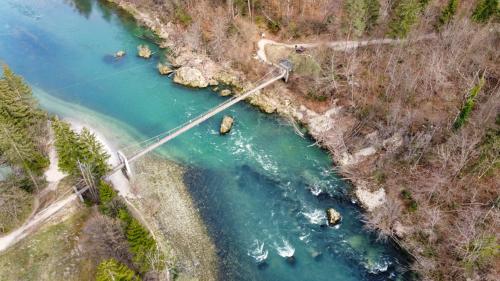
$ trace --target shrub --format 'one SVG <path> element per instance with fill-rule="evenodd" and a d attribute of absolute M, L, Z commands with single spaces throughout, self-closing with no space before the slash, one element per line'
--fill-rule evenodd
<path fill-rule="evenodd" d="M 187 12 L 185 9 L 179 6 L 175 8 L 175 16 L 178 22 L 182 24 L 184 26 L 189 26 L 192 22 L 192 18 Z"/>
<path fill-rule="evenodd" d="M 457 130 L 464 125 L 464 124 L 468 119 L 473 108 L 475 103 L 475 98 L 481 90 L 484 85 L 485 81 L 484 78 L 481 78 L 478 84 L 473 87 L 470 92 L 469 96 L 468 96 L 464 105 L 461 110 L 459 115 L 455 121 L 453 125 L 453 129 Z"/>
<path fill-rule="evenodd" d="M 125 265 L 120 263 L 114 259 L 109 259 L 101 262 L 97 269 L 96 277 L 96 281 L 139 281 L 142 279 L 136 275 L 134 271 L 133 271 Z"/>
<path fill-rule="evenodd" d="M 483 23 L 487 22 L 491 18 L 499 15 L 499 4 L 498 0 L 479 0 L 473 12 L 472 17 L 473 20 L 479 23 Z"/>
<path fill-rule="evenodd" d="M 409 212 L 411 213 L 416 211 L 418 208 L 418 204 L 414 198 L 409 190 L 404 189 L 401 191 L 401 195 L 404 201 L 408 211 Z"/>
<path fill-rule="evenodd" d="M 444 9 L 441 13 L 441 14 L 438 21 L 438 25 L 441 26 L 448 24 L 453 18 L 456 13 L 459 1 L 457 0 L 449 0 L 448 3 Z"/>

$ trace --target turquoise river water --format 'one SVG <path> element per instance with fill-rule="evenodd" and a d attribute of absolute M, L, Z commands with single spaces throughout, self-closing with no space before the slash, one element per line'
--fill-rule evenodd
<path fill-rule="evenodd" d="M 287 123 L 277 117 L 263 114 L 243 102 L 224 112 L 237 118 L 230 135 L 220 136 L 217 131 L 222 116 L 217 116 L 162 147 L 160 154 L 188 168 L 184 179 L 216 244 L 220 261 L 220 280 L 407 280 L 408 261 L 402 253 L 392 245 L 376 241 L 374 235 L 364 231 L 359 207 L 348 196 L 349 186 L 334 173 L 332 163 L 326 152 L 312 145 L 313 141 L 299 137 Z M 107 129 L 115 133 L 114 141 L 118 146 L 131 139 L 138 141 L 160 133 L 176 126 L 225 100 L 208 90 L 192 90 L 173 84 L 170 78 L 159 76 L 155 68 L 160 51 L 149 61 L 135 57 L 136 46 L 144 42 L 155 48 L 147 39 L 152 35 L 135 24 L 133 20 L 98 2 L 87 0 L 1 0 L 0 5 L 0 59 L 26 78 L 43 106 L 53 113 L 76 119 L 115 120 Z M 342 214 L 343 220 L 339 227 L 326 227 L 324 210 L 331 206 Z M 120 49 L 126 50 L 129 55 L 118 61 L 112 59 L 111 54 Z M 82 110 L 70 109 L 64 104 L 70 104 Z"/>

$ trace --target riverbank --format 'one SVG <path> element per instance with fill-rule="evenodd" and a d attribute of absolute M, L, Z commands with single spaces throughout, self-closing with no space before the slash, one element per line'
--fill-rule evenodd
<path fill-rule="evenodd" d="M 308 107 L 308 103 L 294 95 L 287 87 L 277 84 L 264 89 L 251 96 L 246 101 L 268 114 L 276 113 L 285 118 L 300 124 L 306 128 L 310 136 L 315 140 L 316 144 L 329 151 L 340 172 L 353 183 L 354 190 L 353 195 L 364 209 L 369 212 L 384 204 L 386 200 L 386 194 L 385 189 L 367 181 L 350 177 L 347 169 L 378 153 L 375 148 L 383 144 L 393 150 L 399 143 L 392 145 L 391 141 L 399 136 L 394 136 L 386 140 L 380 140 L 358 151 L 350 152 L 344 142 L 343 136 L 351 130 L 356 121 L 353 117 L 346 113 L 343 105 L 337 105 L 335 100 L 332 107 L 318 111 Z M 181 28 L 170 21 L 165 25 L 158 13 L 143 7 L 139 8 L 128 1 L 120 0 L 107 0 L 119 8 L 133 16 L 138 23 L 152 30 L 160 39 L 159 46 L 170 50 L 167 59 L 176 67 L 180 69 L 185 67 L 196 70 L 198 78 L 207 81 L 212 81 L 204 86 L 228 85 L 233 88 L 233 95 L 241 94 L 246 90 L 252 88 L 256 85 L 249 81 L 244 73 L 234 70 L 227 64 L 216 63 L 205 54 L 198 53 L 190 47 L 183 44 L 178 38 Z M 268 67 L 255 59 L 255 67 Z M 183 83 L 183 79 L 173 80 L 175 82 L 189 86 L 189 83 Z M 267 57 L 261 53 L 260 56 Z"/>
<path fill-rule="evenodd" d="M 137 175 L 130 183 L 121 173 L 117 173 L 110 178 L 113 184 L 122 196 L 136 206 L 143 216 L 139 219 L 145 223 L 172 260 L 172 266 L 179 275 L 191 279 L 208 281 L 217 280 L 217 264 L 214 246 L 182 180 L 183 169 L 173 162 L 155 157 L 149 157 L 132 166 Z M 34 94 L 40 102 L 42 108 L 61 117 L 70 123 L 74 130 L 79 131 L 84 127 L 88 128 L 102 144 L 110 156 L 110 165 L 118 165 L 117 148 L 125 144 L 135 142 L 136 138 L 140 139 L 140 134 L 118 121 L 80 106 L 66 102 L 51 96 L 39 89 L 34 88 Z"/>

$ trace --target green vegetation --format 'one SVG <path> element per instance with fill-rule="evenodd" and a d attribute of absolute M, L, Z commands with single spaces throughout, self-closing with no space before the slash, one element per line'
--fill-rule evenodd
<path fill-rule="evenodd" d="M 478 268 L 480 270 L 489 265 L 491 261 L 495 259 L 500 257 L 500 245 L 494 235 L 488 235 L 486 236 L 477 238 L 472 241 L 465 250 L 466 252 L 471 253 L 463 262 L 466 269 L 468 273 L 473 272 L 474 268 Z"/>
<path fill-rule="evenodd" d="M 31 194 L 19 187 L 14 177 L 11 177 L 4 181 L 0 181 L 0 192 L 1 196 L 0 211 L 0 234 L 10 232 L 10 231 L 23 223 L 31 213 L 33 206 L 33 197 Z"/>
<path fill-rule="evenodd" d="M 56 224 L 48 226 L 44 226 L 30 237 L 21 241 L 13 247 L 0 254 L 0 280 L 44 281 L 65 280 L 84 281 L 93 280 L 94 272 L 90 270 L 92 261 L 86 258 L 78 247 L 78 240 L 74 239 L 79 235 L 82 225 L 87 218 L 90 209 L 84 208 L 80 208 L 76 211 L 71 213 L 68 218 Z"/>
<path fill-rule="evenodd" d="M 289 59 L 290 59 L 294 66 L 294 73 L 295 73 L 306 76 L 318 77 L 321 73 L 321 66 L 312 56 L 304 54 L 299 54 L 293 53 L 289 55 Z"/>
<path fill-rule="evenodd" d="M 129 245 L 131 253 L 132 251 L 134 263 L 137 265 L 141 272 L 146 272 L 151 269 L 152 265 L 160 267 L 164 258 L 158 252 L 155 241 L 150 234 L 148 230 L 141 225 L 139 221 L 132 217 L 128 211 L 124 208 L 119 211 L 118 217 L 124 224 L 124 228 L 126 233 L 126 237 Z M 153 263 L 152 259 L 155 255 L 161 257 Z"/>
<path fill-rule="evenodd" d="M 55 145 L 59 158 L 59 163 L 58 163 L 60 170 L 64 171 L 72 175 L 80 175 L 81 173 L 80 166 L 83 165 L 89 168 L 95 179 L 99 179 L 106 174 L 109 169 L 107 162 L 109 156 L 104 150 L 103 146 L 87 128 L 82 129 L 81 133 L 79 135 L 71 129 L 68 123 L 59 120 L 55 120 L 51 123 L 55 134 Z"/>
<path fill-rule="evenodd" d="M 363 35 L 365 31 L 371 30 L 375 25 L 377 21 L 379 14 L 380 4 L 378 0 L 348 0 L 344 2 L 344 8 L 346 16 L 346 24 L 356 37 Z"/>
<path fill-rule="evenodd" d="M 403 38 L 407 36 L 412 27 L 416 24 L 419 19 L 420 14 L 426 2 L 422 3 L 421 1 L 417 0 L 400 0 L 396 5 L 394 12 L 393 18 L 389 24 L 390 30 L 390 36 L 397 38 Z"/>
<path fill-rule="evenodd" d="M 468 119 L 473 109 L 475 103 L 475 99 L 476 97 L 479 93 L 484 85 L 485 81 L 484 78 L 481 78 L 478 84 L 475 85 L 471 90 L 469 96 L 468 96 L 464 105 L 461 110 L 459 115 L 455 121 L 453 125 L 453 129 L 457 130 L 463 126 Z"/>
<path fill-rule="evenodd" d="M 159 251 L 156 246 L 156 242 L 146 228 L 142 226 L 140 222 L 131 215 L 124 204 L 116 197 L 116 193 L 108 183 L 101 181 L 99 185 L 100 207 L 101 212 L 104 214 L 114 218 L 117 217 L 122 223 L 125 234 L 129 247 L 130 252 L 133 254 L 133 261 L 141 273 L 151 270 L 152 266 L 156 268 L 161 268 L 164 261 L 164 257 Z M 157 259 L 153 261 L 152 257 L 156 257 Z"/>
<path fill-rule="evenodd" d="M 447 24 L 452 20 L 456 13 L 458 7 L 459 1 L 460 0 L 449 0 L 448 3 L 441 13 L 441 14 L 438 20 L 438 26 L 442 26 Z"/>
<path fill-rule="evenodd" d="M 496 120 L 495 124 L 491 127 L 487 129 L 486 133 L 479 147 L 480 155 L 476 163 L 473 164 L 473 168 L 478 171 L 480 175 L 486 174 L 487 175 L 491 175 L 500 168 L 500 160 L 497 155 L 500 155 L 500 114 L 497 114 Z"/>
<path fill-rule="evenodd" d="M 96 277 L 96 281 L 139 281 L 142 279 L 134 273 L 134 271 L 129 268 L 125 265 L 120 263 L 114 259 L 109 259 L 101 262 L 97 269 Z"/>
<path fill-rule="evenodd" d="M 401 195 L 406 205 L 408 212 L 412 213 L 418 210 L 418 204 L 416 201 L 413 197 L 410 191 L 406 189 L 404 189 L 401 191 Z"/>
<path fill-rule="evenodd" d="M 498 17 L 500 13 L 499 2 L 498 0 L 479 0 L 472 14 L 472 19 L 477 22 L 480 23 L 484 23 L 488 21 L 493 17 Z"/>
<path fill-rule="evenodd" d="M 175 10 L 175 16 L 178 22 L 185 26 L 189 26 L 192 22 L 192 18 L 189 14 L 183 7 L 179 6 L 177 6 Z"/>
<path fill-rule="evenodd" d="M 37 185 L 38 178 L 43 174 L 43 170 L 49 165 L 49 161 L 43 150 L 43 146 L 47 135 L 47 116 L 38 106 L 32 94 L 31 88 L 27 85 L 21 77 L 14 74 L 7 65 L 3 65 L 3 77 L 0 78 L 0 162 L 6 161 L 15 171 L 18 177 L 27 177 L 31 183 L 24 187 L 27 191 L 31 191 Z"/>

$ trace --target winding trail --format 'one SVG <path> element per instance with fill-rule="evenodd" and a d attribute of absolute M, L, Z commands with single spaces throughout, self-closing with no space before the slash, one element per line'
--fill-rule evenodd
<path fill-rule="evenodd" d="M 282 47 L 293 48 L 298 47 L 306 49 L 316 48 L 322 46 L 330 48 L 337 51 L 347 51 L 355 49 L 362 47 L 373 45 L 390 44 L 396 44 L 403 43 L 409 40 L 403 39 L 392 39 L 386 38 L 384 39 L 378 39 L 359 41 L 333 41 L 325 42 L 303 43 L 298 43 L 290 44 L 279 42 L 274 41 L 269 39 L 260 39 L 257 44 L 258 48 L 257 53 L 257 57 L 261 60 L 267 63 L 271 63 L 267 59 L 265 48 L 267 45 L 284 46 Z M 411 40 L 414 41 L 418 41 L 432 39 L 436 38 L 436 34 L 429 34 Z"/>

